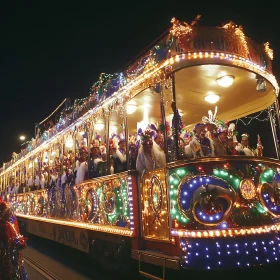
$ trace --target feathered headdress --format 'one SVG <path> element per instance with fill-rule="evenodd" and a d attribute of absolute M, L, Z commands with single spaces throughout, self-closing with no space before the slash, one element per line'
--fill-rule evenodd
<path fill-rule="evenodd" d="M 157 134 L 158 134 L 158 130 L 155 124 L 148 124 L 147 128 L 145 129 L 150 131 L 150 137 L 154 139 Z"/>
<path fill-rule="evenodd" d="M 151 131 L 149 130 L 145 130 L 145 132 L 140 135 L 141 139 L 141 144 L 144 145 L 149 144 L 150 140 L 152 143 L 152 139 L 150 135 Z"/>
<path fill-rule="evenodd" d="M 198 123 L 194 126 L 193 131 L 195 133 L 200 133 L 198 132 L 202 129 L 205 129 L 206 125 L 205 123 Z"/>
<path fill-rule="evenodd" d="M 211 110 L 208 110 L 208 118 L 207 116 L 203 116 L 202 118 L 202 122 L 206 123 L 213 124 L 215 125 L 216 123 L 216 119 L 217 111 L 218 107 L 216 105 L 214 113 L 214 115 Z"/>
<path fill-rule="evenodd" d="M 216 131 L 217 134 L 224 133 L 222 132 L 228 133 L 228 127 L 226 123 L 224 121 L 220 120 L 216 120 L 216 122 L 215 123 L 217 128 Z"/>

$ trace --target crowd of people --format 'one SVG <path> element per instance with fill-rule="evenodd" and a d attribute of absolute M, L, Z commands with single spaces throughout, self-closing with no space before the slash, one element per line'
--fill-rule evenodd
<path fill-rule="evenodd" d="M 253 149 L 250 145 L 250 137 L 248 133 L 241 134 L 240 143 L 237 138 L 238 134 L 234 123 L 225 122 L 217 118 L 216 117 L 216 111 L 214 115 L 210 110 L 209 118 L 203 117 L 201 122 L 195 124 L 192 130 L 189 129 L 185 126 L 182 127 L 178 137 L 179 149 L 181 158 L 194 159 L 202 157 L 225 156 L 234 155 L 257 156 L 263 156 L 263 148 L 259 134 L 258 137 L 257 147 Z M 141 144 L 138 154 L 136 164 L 136 168 L 141 175 L 146 170 L 151 170 L 157 168 L 166 166 L 166 158 L 162 144 L 163 141 L 161 133 L 152 134 L 150 130 L 148 130 L 142 135 Z M 171 133 L 167 133 L 167 143 L 174 143 L 174 135 Z M 167 148 L 172 152 L 173 148 L 171 145 Z M 161 145 L 157 145 L 157 141 L 161 141 Z"/>
<path fill-rule="evenodd" d="M 59 187 L 65 182 L 67 174 L 71 171 L 74 184 L 78 184 L 88 179 L 97 178 L 106 175 L 119 173 L 128 170 L 138 170 L 140 175 L 146 170 L 151 170 L 166 166 L 166 162 L 171 162 L 176 159 L 175 152 L 176 148 L 173 128 L 167 122 L 165 126 L 160 128 L 153 124 L 149 124 L 145 130 L 140 129 L 135 137 L 130 135 L 128 142 L 125 138 L 123 133 L 110 138 L 109 149 L 108 156 L 106 152 L 106 143 L 101 141 L 102 136 L 98 135 L 88 144 L 85 137 L 80 143 L 76 151 L 76 157 L 71 151 L 64 155 L 64 160 L 49 171 L 35 173 L 35 178 L 28 174 L 25 184 L 14 183 L 9 185 L 6 189 L 4 195 L 13 194 L 35 190 L 49 188 L 53 185 Z M 179 158 L 195 159 L 205 157 L 235 155 L 256 156 L 263 156 L 263 148 L 259 134 L 257 148 L 250 147 L 250 136 L 246 133 L 242 134 L 239 143 L 237 137 L 238 133 L 235 129 L 235 124 L 222 121 L 209 111 L 209 117 L 203 117 L 201 122 L 196 123 L 192 130 L 177 120 L 177 127 L 181 128 L 177 134 L 179 147 Z M 166 131 L 167 140 L 166 138 L 167 155 L 165 154 L 164 143 L 164 128 Z"/>
<path fill-rule="evenodd" d="M 196 158 L 208 156 L 218 156 L 235 155 L 258 156 L 263 156 L 263 147 L 260 140 L 260 138 L 258 135 L 258 141 L 257 148 L 250 147 L 250 138 L 249 134 L 245 133 L 241 135 L 241 140 L 239 143 L 237 139 L 236 131 L 234 131 L 235 125 L 232 123 L 226 123 L 221 120 L 216 120 L 212 123 L 205 123 L 201 122 L 196 124 L 193 130 L 193 134 L 187 138 L 186 142 L 185 151 L 187 158 Z"/>

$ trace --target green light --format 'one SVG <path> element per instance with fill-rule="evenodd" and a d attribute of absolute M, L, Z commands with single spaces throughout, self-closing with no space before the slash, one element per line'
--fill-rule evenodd
<path fill-rule="evenodd" d="M 260 183 L 262 184 L 266 182 L 269 182 L 273 179 L 274 175 L 274 171 L 271 169 L 266 170 L 261 176 L 260 179 Z"/>
<path fill-rule="evenodd" d="M 262 214 L 267 212 L 267 211 L 259 202 L 255 202 L 255 206 L 256 206 L 258 212 Z"/>

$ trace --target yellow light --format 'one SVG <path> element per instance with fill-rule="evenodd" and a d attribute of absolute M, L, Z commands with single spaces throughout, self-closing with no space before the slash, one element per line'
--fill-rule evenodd
<path fill-rule="evenodd" d="M 218 102 L 220 98 L 219 95 L 215 94 L 208 94 L 208 95 L 204 97 L 205 101 L 207 101 L 209 103 L 214 104 Z"/>
<path fill-rule="evenodd" d="M 126 110 L 127 114 L 131 114 L 135 112 L 137 110 L 138 106 L 136 104 L 132 103 L 128 103 L 127 106 Z"/>
<path fill-rule="evenodd" d="M 224 75 L 226 76 L 222 76 L 216 79 L 217 84 L 220 86 L 224 87 L 228 87 L 232 85 L 235 78 L 233 75 Z"/>
<path fill-rule="evenodd" d="M 102 130 L 104 128 L 104 124 L 102 123 L 96 123 L 94 126 L 96 130 Z"/>

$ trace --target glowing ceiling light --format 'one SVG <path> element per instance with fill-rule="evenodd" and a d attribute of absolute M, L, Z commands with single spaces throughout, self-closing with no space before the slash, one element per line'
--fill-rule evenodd
<path fill-rule="evenodd" d="M 232 85 L 235 78 L 233 75 L 224 75 L 226 76 L 222 76 L 216 79 L 216 81 L 218 84 L 219 85 L 223 87 L 228 87 Z"/>
<path fill-rule="evenodd" d="M 103 129 L 104 128 L 104 124 L 102 123 L 96 123 L 94 126 L 96 130 L 100 130 L 99 131 Z"/>
<path fill-rule="evenodd" d="M 73 146 L 73 140 L 71 136 L 70 136 L 66 139 L 65 144 L 65 146 L 68 148 L 72 148 Z"/>
<path fill-rule="evenodd" d="M 219 101 L 219 97 L 220 99 L 219 95 L 215 94 L 210 94 L 204 97 L 205 101 L 207 101 L 209 103 L 214 104 Z"/>
<path fill-rule="evenodd" d="M 126 110 L 127 114 L 131 114 L 135 112 L 137 110 L 138 106 L 136 104 L 132 103 L 128 103 L 127 106 Z"/>

